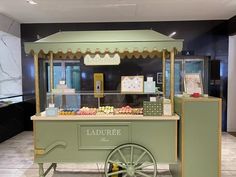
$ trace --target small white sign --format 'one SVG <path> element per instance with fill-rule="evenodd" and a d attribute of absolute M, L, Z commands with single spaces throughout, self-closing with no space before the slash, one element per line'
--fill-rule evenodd
<path fill-rule="evenodd" d="M 84 60 L 84 64 L 90 66 L 107 65 L 119 65 L 120 63 L 120 56 L 117 54 L 112 55 L 106 54 L 103 56 L 99 55 L 101 54 L 97 54 L 93 56 L 92 56 L 88 54 L 86 56 L 85 54 Z"/>
<path fill-rule="evenodd" d="M 49 108 L 54 108 L 56 106 L 52 103 L 49 103 Z"/>
<path fill-rule="evenodd" d="M 155 97 L 150 97 L 150 102 L 156 102 L 157 100 L 157 98 Z"/>
<path fill-rule="evenodd" d="M 171 104 L 169 103 L 164 103 L 164 110 L 163 111 L 164 115 L 169 116 L 171 115 Z"/>
<path fill-rule="evenodd" d="M 65 80 L 60 80 L 59 83 L 61 85 L 65 85 Z"/>

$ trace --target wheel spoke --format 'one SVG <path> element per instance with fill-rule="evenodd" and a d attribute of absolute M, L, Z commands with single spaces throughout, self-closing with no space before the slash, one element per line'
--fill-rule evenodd
<path fill-rule="evenodd" d="M 147 177 L 153 177 L 151 176 L 139 171 L 134 172 L 142 176 Z"/>
<path fill-rule="evenodd" d="M 126 169 L 126 166 L 121 163 L 123 162 L 118 162 L 110 160 L 107 162 L 114 164 L 116 164 L 120 167 Z"/>
<path fill-rule="evenodd" d="M 127 163 L 126 159 L 123 154 L 120 150 L 119 148 L 118 151 L 124 162 L 124 163 L 128 164 Z"/>
<path fill-rule="evenodd" d="M 113 172 L 106 174 L 109 176 L 115 175 L 123 173 L 124 173 L 128 172 L 126 170 L 122 170 L 120 171 Z"/>
<path fill-rule="evenodd" d="M 153 156 L 148 150 L 143 147 L 139 145 L 130 143 L 131 144 L 127 144 L 121 145 L 111 151 L 108 156 L 105 163 L 104 169 L 105 173 L 105 177 L 109 177 L 122 175 L 124 177 L 155 177 L 157 173 L 156 166 L 155 158 Z M 111 167 L 111 165 L 114 166 L 114 171 L 110 171 Z"/>
<path fill-rule="evenodd" d="M 131 160 L 130 161 L 132 165 L 133 162 L 133 151 L 134 147 L 132 145 L 131 147 Z"/>
<path fill-rule="evenodd" d="M 148 167 L 150 166 L 154 166 L 154 163 L 145 163 L 147 164 L 143 163 L 142 165 L 136 167 L 135 170 Z"/>
<path fill-rule="evenodd" d="M 143 157 L 146 153 L 145 151 L 144 151 L 134 164 L 135 167 L 138 163 Z"/>

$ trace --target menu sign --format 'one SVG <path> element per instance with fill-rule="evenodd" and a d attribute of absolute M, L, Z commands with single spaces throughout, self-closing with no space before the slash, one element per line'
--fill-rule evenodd
<path fill-rule="evenodd" d="M 144 85 L 144 76 L 122 76 L 121 79 L 121 92 L 124 93 L 143 93 Z"/>

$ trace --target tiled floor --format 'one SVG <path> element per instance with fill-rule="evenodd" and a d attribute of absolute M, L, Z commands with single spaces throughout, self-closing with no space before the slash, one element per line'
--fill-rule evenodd
<path fill-rule="evenodd" d="M 0 144 L 0 177 L 38 177 L 38 166 L 33 163 L 33 147 L 32 132 L 23 132 L 15 137 L 8 140 Z M 103 177 L 102 173 L 98 173 L 99 171 L 101 172 L 103 168 L 100 164 L 85 164 L 81 165 L 77 164 L 59 164 L 56 172 L 51 171 L 48 175 L 48 177 Z M 226 133 L 223 133 L 222 140 L 222 177 L 236 177 L 236 138 Z M 158 165 L 159 177 L 171 177 L 167 165 Z M 45 167 L 49 165 L 47 164 Z"/>

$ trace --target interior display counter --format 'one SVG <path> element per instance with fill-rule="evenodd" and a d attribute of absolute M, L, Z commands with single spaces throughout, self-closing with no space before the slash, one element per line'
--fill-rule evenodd
<path fill-rule="evenodd" d="M 208 97 L 209 98 L 202 97 L 198 98 L 184 97 L 175 97 L 175 111 L 180 117 L 178 131 L 178 163 L 170 166 L 173 177 L 221 177 L 221 125 L 222 103 L 220 98 Z"/>
<path fill-rule="evenodd" d="M 151 30 L 130 30 L 114 31 L 95 31 L 59 32 L 34 42 L 25 42 L 25 53 L 34 55 L 36 115 L 32 117 L 34 128 L 34 160 L 39 166 L 39 177 L 45 177 L 52 168 L 56 169 L 57 163 L 103 162 L 104 166 L 104 177 L 157 177 L 157 163 L 164 163 L 171 164 L 170 169 L 173 177 L 220 177 L 220 158 L 221 99 L 200 97 L 200 93 L 192 94 L 200 98 L 174 97 L 175 93 L 175 54 L 183 49 L 183 40 L 177 40 Z M 120 64 L 122 59 L 141 58 L 139 59 L 154 58 L 162 60 L 162 78 L 157 79 L 162 83 L 161 92 L 152 76 L 139 74 L 143 72 L 122 76 L 117 88 L 110 93 L 105 93 L 110 89 L 106 86 L 107 81 L 103 73 L 92 73 L 93 77 L 88 78 L 88 84 L 93 85 L 93 90 L 88 89 L 87 93 L 81 92 L 83 88 L 76 93 L 75 88 L 69 88 L 64 74 L 56 87 L 54 87 L 54 59 L 79 59 L 83 60 L 84 67 L 116 65 Z M 40 93 L 39 58 L 49 59 L 50 70 L 49 75 L 50 81 L 43 80 L 49 84 L 48 90 L 49 94 L 40 97 Z M 167 89 L 166 62 L 169 63 L 170 72 L 168 76 L 169 85 Z M 43 163 L 51 163 L 50 167 L 44 172 Z M 48 103 L 40 103 L 45 97 Z M 41 108 L 46 105 L 45 111 Z M 131 99 L 126 97 L 136 96 Z M 91 72 L 96 71 L 91 68 Z M 169 90 L 168 95 L 165 91 Z"/>

